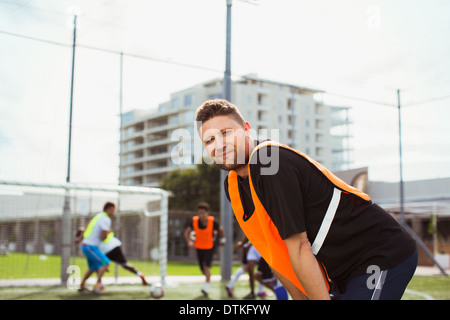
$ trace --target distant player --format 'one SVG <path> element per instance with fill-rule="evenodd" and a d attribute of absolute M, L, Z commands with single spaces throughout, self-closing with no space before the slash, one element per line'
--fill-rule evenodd
<path fill-rule="evenodd" d="M 209 204 L 202 202 L 197 205 L 198 215 L 193 217 L 186 227 L 184 234 L 185 239 L 189 247 L 195 247 L 197 255 L 199 266 L 202 272 L 205 276 L 205 281 L 202 292 L 205 297 L 208 296 L 210 285 L 210 280 L 211 274 L 210 269 L 212 264 L 212 260 L 215 252 L 215 237 L 219 238 L 217 240 L 221 246 L 225 243 L 224 233 L 223 229 L 213 216 L 209 216 Z M 195 231 L 195 240 L 193 241 L 190 237 L 191 231 Z"/>
<path fill-rule="evenodd" d="M 144 274 L 139 271 L 132 265 L 128 263 L 121 249 L 122 242 L 116 237 L 111 232 L 104 241 L 103 240 L 99 246 L 100 251 L 104 253 L 111 260 L 118 264 L 125 269 L 137 275 L 142 281 L 143 286 L 148 284 L 145 278 Z M 81 241 L 84 230 L 80 228 L 77 233 L 77 239 L 74 241 L 78 242 Z"/>
<path fill-rule="evenodd" d="M 255 276 L 254 267 L 258 265 L 259 267 L 259 262 L 261 259 L 261 255 L 257 251 L 251 244 L 245 236 L 242 240 L 237 243 L 236 247 L 237 249 L 242 248 L 242 260 L 241 267 L 236 270 L 233 274 L 230 280 L 225 288 L 229 297 L 234 297 L 234 287 L 240 276 L 246 273 L 250 274 L 249 275 L 249 279 L 250 293 L 245 296 L 244 299 L 255 299 L 254 288 L 254 284 Z M 267 294 L 264 290 L 264 283 L 257 278 L 259 284 L 257 296 L 260 297 L 266 297 Z M 257 272 L 258 275 L 258 269 Z"/>
<path fill-rule="evenodd" d="M 81 238 L 81 248 L 83 253 L 86 257 L 88 264 L 88 268 L 81 282 L 80 287 L 81 291 L 85 290 L 85 284 L 90 275 L 95 272 L 97 273 L 97 281 L 94 287 L 94 292 L 100 294 L 102 290 L 101 280 L 104 273 L 107 269 L 110 263 L 110 259 L 102 252 L 100 251 L 99 247 L 112 231 L 111 226 L 111 217 L 114 217 L 115 211 L 115 204 L 111 202 L 106 202 L 103 208 L 103 212 L 96 215 L 89 223 Z"/>

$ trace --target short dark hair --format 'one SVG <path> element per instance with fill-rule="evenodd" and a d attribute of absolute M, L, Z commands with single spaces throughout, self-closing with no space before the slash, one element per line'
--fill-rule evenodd
<path fill-rule="evenodd" d="M 105 203 L 103 209 L 103 211 L 105 211 L 111 207 L 115 207 L 115 204 L 113 202 L 109 202 L 109 201 Z"/>
<path fill-rule="evenodd" d="M 208 213 L 210 209 L 210 208 L 209 204 L 205 202 L 200 202 L 199 204 L 198 202 L 197 209 L 203 209 L 207 211 Z"/>
<path fill-rule="evenodd" d="M 207 100 L 197 109 L 196 114 L 196 121 L 201 122 L 198 126 L 204 122 L 213 118 L 216 116 L 230 115 L 240 124 L 244 127 L 245 121 L 237 107 L 228 101 L 223 99 L 215 99 L 213 100 Z M 199 127 L 196 128 L 199 129 Z"/>
<path fill-rule="evenodd" d="M 84 234 L 85 229 L 83 228 L 78 228 L 76 233 L 76 237 L 79 237 L 83 232 Z"/>

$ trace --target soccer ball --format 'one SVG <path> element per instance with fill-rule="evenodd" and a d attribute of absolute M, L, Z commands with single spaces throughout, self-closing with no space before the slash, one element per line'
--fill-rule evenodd
<path fill-rule="evenodd" d="M 194 242 L 195 242 L 196 238 L 196 234 L 194 230 L 189 233 L 189 239 Z"/>
<path fill-rule="evenodd" d="M 152 298 L 159 299 L 163 297 L 164 295 L 164 289 L 162 285 L 158 283 L 154 284 L 152 284 L 150 290 L 150 295 Z"/>

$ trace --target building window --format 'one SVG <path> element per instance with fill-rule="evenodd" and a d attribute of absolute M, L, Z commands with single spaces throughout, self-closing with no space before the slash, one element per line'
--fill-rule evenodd
<path fill-rule="evenodd" d="M 287 108 L 288 110 L 292 110 L 294 107 L 294 100 L 290 98 L 288 98 L 287 101 Z"/>
<path fill-rule="evenodd" d="M 195 120 L 195 112 L 194 110 L 190 110 L 185 112 L 184 113 L 183 118 L 183 122 L 189 124 L 193 123 Z"/>
<path fill-rule="evenodd" d="M 278 101 L 278 109 L 282 110 L 284 108 L 284 104 L 283 101 L 279 100 Z"/>
<path fill-rule="evenodd" d="M 135 172 L 134 171 L 132 166 L 127 166 L 125 169 L 125 173 L 128 174 Z"/>
<path fill-rule="evenodd" d="M 259 93 L 258 94 L 258 98 L 257 96 L 258 104 L 259 105 L 266 105 L 266 104 L 267 100 L 266 102 L 267 96 L 265 94 Z"/>
<path fill-rule="evenodd" d="M 134 113 L 132 112 L 128 112 L 124 114 L 122 114 L 122 119 L 123 125 L 125 125 L 132 122 L 134 119 Z"/>
<path fill-rule="evenodd" d="M 174 98 L 173 100 L 172 98 L 171 104 L 171 108 L 172 110 L 176 110 L 180 108 L 180 99 L 178 98 Z"/>
<path fill-rule="evenodd" d="M 179 114 L 175 115 L 174 115 L 169 118 L 169 124 L 172 125 L 177 125 L 179 120 L 178 115 Z"/>
<path fill-rule="evenodd" d="M 293 136 L 292 131 L 293 130 L 289 130 L 288 129 L 287 134 L 288 139 L 292 139 Z"/>
<path fill-rule="evenodd" d="M 208 95 L 208 99 L 210 100 L 219 99 L 223 99 L 223 94 L 221 93 L 215 93 L 217 94 L 212 94 Z"/>
<path fill-rule="evenodd" d="M 265 121 L 265 112 L 263 111 L 258 111 L 258 121 Z"/>
<path fill-rule="evenodd" d="M 293 116 L 289 115 L 288 114 L 288 119 L 287 120 L 289 125 L 292 125 L 294 120 Z"/>
<path fill-rule="evenodd" d="M 131 136 L 134 132 L 134 130 L 135 132 L 134 127 L 130 127 L 126 129 L 126 134 L 127 136 Z"/>
<path fill-rule="evenodd" d="M 311 110 L 310 105 L 306 105 L 305 108 L 305 113 L 308 114 L 312 111 Z"/>
<path fill-rule="evenodd" d="M 194 94 L 190 93 L 192 94 L 188 94 L 184 96 L 184 106 L 186 107 L 193 106 L 194 104 Z"/>

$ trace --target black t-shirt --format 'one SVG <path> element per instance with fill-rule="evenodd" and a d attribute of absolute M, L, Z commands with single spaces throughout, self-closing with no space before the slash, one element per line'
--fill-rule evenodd
<path fill-rule="evenodd" d="M 331 279 L 339 285 L 344 285 L 351 278 L 367 273 L 369 265 L 377 265 L 382 270 L 392 268 L 412 254 L 416 248 L 415 242 L 409 234 L 395 219 L 379 206 L 370 201 L 365 201 L 355 195 L 342 192 L 340 201 L 333 221 L 322 247 L 317 256 L 318 260 L 324 264 Z M 266 148 L 260 148 L 253 157 L 250 166 L 251 177 L 255 191 L 268 214 L 277 228 L 282 239 L 287 239 L 291 234 L 306 232 L 310 243 L 313 243 L 332 197 L 334 185 L 315 165 L 294 151 L 276 146 L 269 146 Z M 248 178 L 244 179 L 238 176 L 238 185 L 245 216 L 250 216 L 254 210 Z M 261 169 L 267 168 L 272 165 L 260 160 L 260 151 L 269 156 L 274 151 L 278 152 L 279 162 L 278 169 L 275 174 L 265 175 L 261 173 Z M 229 200 L 228 185 L 228 177 L 224 181 L 226 194 Z"/>

